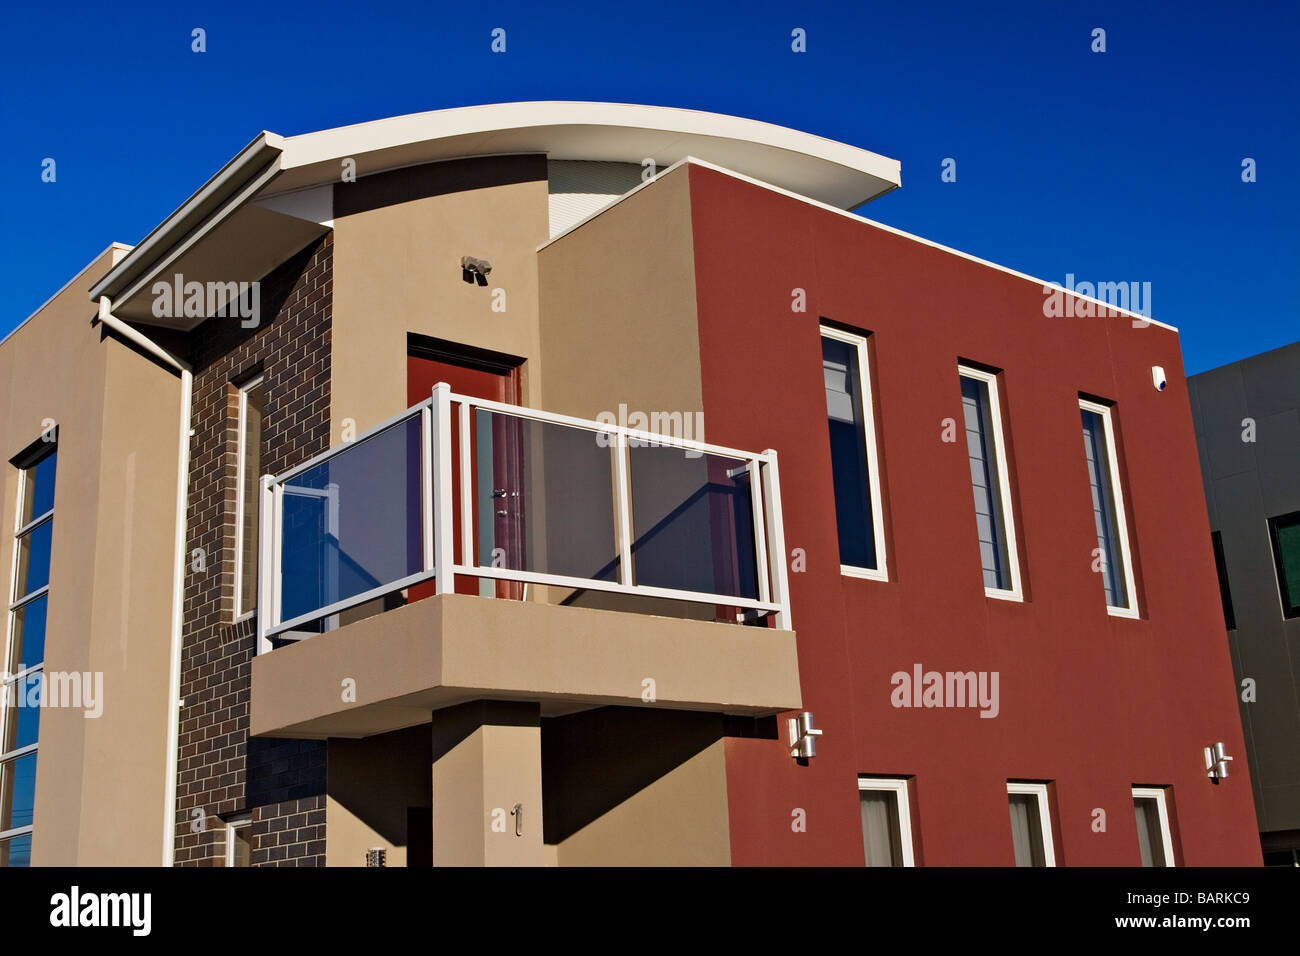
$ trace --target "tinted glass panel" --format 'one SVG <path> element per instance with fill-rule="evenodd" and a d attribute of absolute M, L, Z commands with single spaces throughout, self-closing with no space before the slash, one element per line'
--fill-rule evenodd
<path fill-rule="evenodd" d="M 861 790 L 860 795 L 865 861 L 867 867 L 895 867 L 903 864 L 897 795 L 893 791 L 877 790 Z"/>
<path fill-rule="evenodd" d="M 13 645 L 8 669 L 10 673 L 16 673 L 25 668 L 34 666 L 42 662 L 44 658 L 43 652 L 48 595 L 42 595 L 19 608 L 13 614 Z"/>
<path fill-rule="evenodd" d="M 31 843 L 31 834 L 25 834 L 0 843 L 0 867 L 30 867 Z"/>
<path fill-rule="evenodd" d="M 822 337 L 823 366 L 840 559 L 843 565 L 871 569 L 878 569 L 866 441 L 864 409 L 858 349 L 854 344 L 827 337 Z"/>
<path fill-rule="evenodd" d="M 752 504 L 746 463 L 742 460 L 666 447 L 629 448 L 634 572 L 636 584 L 756 599 L 757 585 Z"/>
<path fill-rule="evenodd" d="M 1010 814 L 1016 867 L 1046 866 L 1039 805 L 1036 795 L 1014 793 L 1009 795 Z"/>
<path fill-rule="evenodd" d="M 1085 456 L 1088 472 L 1101 569 L 1107 604 L 1112 607 L 1128 607 L 1123 560 L 1119 548 L 1119 536 L 1104 421 L 1100 414 L 1081 408 Z"/>
<path fill-rule="evenodd" d="M 36 752 L 5 763 L 0 773 L 0 832 L 32 824 L 33 818 Z"/>
<path fill-rule="evenodd" d="M 1289 618 L 1300 616 L 1300 511 L 1283 516 L 1270 519 L 1270 529 L 1278 577 L 1280 594 L 1285 616 Z"/>
<path fill-rule="evenodd" d="M 6 685 L 4 695 L 8 712 L 5 730 L 5 739 L 0 742 L 0 753 L 11 752 L 37 742 L 40 716 L 41 671 Z"/>
<path fill-rule="evenodd" d="M 51 510 L 54 503 L 54 489 L 57 460 L 57 451 L 47 456 L 35 465 L 25 470 L 24 492 L 20 525 L 24 525 Z"/>
<path fill-rule="evenodd" d="M 417 573 L 423 567 L 421 498 L 420 419 L 417 415 L 359 443 L 285 483 L 282 502 L 281 619 L 285 621 Z"/>
<path fill-rule="evenodd" d="M 961 382 L 964 422 L 985 587 L 1003 589 L 1011 587 L 997 458 L 987 382 L 963 376 Z"/>
<path fill-rule="evenodd" d="M 1157 799 L 1146 797 L 1134 798 L 1134 803 L 1142 865 L 1146 867 L 1162 867 L 1166 865 Z"/>
<path fill-rule="evenodd" d="M 38 526 L 18 539 L 18 562 L 16 580 L 15 600 L 49 584 L 50 554 L 53 523 L 52 519 Z"/>
<path fill-rule="evenodd" d="M 606 434 L 476 408 L 475 443 L 478 553 L 480 565 L 607 581 L 618 580 L 618 563 L 614 523 L 613 470 L 613 441 Z"/>

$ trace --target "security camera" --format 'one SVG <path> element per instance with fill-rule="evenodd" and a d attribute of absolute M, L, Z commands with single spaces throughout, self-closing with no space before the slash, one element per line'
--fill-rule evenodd
<path fill-rule="evenodd" d="M 1152 366 L 1152 378 L 1154 387 L 1159 391 L 1165 390 L 1167 386 L 1167 379 L 1164 368 L 1160 366 Z"/>
<path fill-rule="evenodd" d="M 464 271 L 472 274 L 484 276 L 485 277 L 490 274 L 492 267 L 491 263 L 487 260 L 465 255 L 461 260 L 461 266 Z"/>

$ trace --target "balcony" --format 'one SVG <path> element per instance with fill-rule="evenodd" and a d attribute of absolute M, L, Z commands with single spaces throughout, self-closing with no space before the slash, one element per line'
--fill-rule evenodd
<path fill-rule="evenodd" d="M 439 383 L 429 398 L 349 442 L 261 483 L 258 649 L 253 678 L 253 732 L 308 736 L 361 735 L 411 725 L 438 707 L 477 697 L 541 700 L 558 711 L 614 703 L 662 705 L 748 714 L 771 713 L 800 706 L 788 593 L 776 452 L 755 453 L 470 397 Z M 338 679 L 354 678 L 358 700 L 339 707 Z"/>

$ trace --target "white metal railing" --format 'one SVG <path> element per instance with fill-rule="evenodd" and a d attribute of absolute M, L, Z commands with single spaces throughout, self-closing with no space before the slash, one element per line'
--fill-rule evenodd
<path fill-rule="evenodd" d="M 487 582 L 508 581 L 719 605 L 754 614 L 771 613 L 776 628 L 791 628 L 777 455 L 772 449 L 757 453 L 452 393 L 447 383 L 437 383 L 428 398 L 355 438 L 280 474 L 260 478 L 258 606 L 258 654 L 272 649 L 271 638 L 297 639 L 337 627 L 341 613 L 420 585 L 436 594 L 454 592 L 458 575 Z M 485 477 L 497 478 L 495 468 L 485 476 L 483 428 L 495 415 L 508 422 L 561 426 L 591 433 L 608 452 L 612 491 L 613 557 L 599 577 L 485 563 L 475 551 L 476 519 L 497 520 L 496 496 L 521 495 L 525 489 L 491 489 L 491 497 L 483 496 Z M 731 552 L 726 561 L 737 593 L 658 585 L 637 580 L 649 529 L 633 529 L 638 490 L 632 480 L 632 451 L 642 447 L 680 449 L 688 457 L 711 459 L 705 467 L 748 489 L 748 514 L 733 504 L 720 520 L 711 509 L 708 523 L 716 540 L 708 546 L 688 537 L 681 563 L 702 559 L 718 573 L 714 544 Z M 342 585 L 346 566 L 354 563 L 340 541 L 343 511 L 371 545 L 385 545 L 381 578 L 358 566 L 349 570 L 355 579 L 349 587 Z M 376 514 L 374 527 L 365 527 L 365 512 L 399 511 L 407 556 L 404 564 Z M 292 536 L 291 562 L 303 551 L 309 573 L 300 574 L 285 588 L 286 531 Z M 405 503 L 381 467 L 385 447 L 404 470 Z M 345 489 L 331 470 L 356 461 Z M 304 523 L 305 530 L 286 529 L 286 500 L 291 504 L 290 522 Z M 520 527 L 536 531 L 535 515 L 522 515 Z M 457 406 L 458 434 L 453 452 L 452 406 Z M 725 540 L 717 539 L 720 523 L 736 532 Z M 301 581 L 318 587 L 315 600 L 308 593 Z M 648 480 L 640 495 L 654 494 L 655 485 Z M 458 521 L 460 562 L 454 560 Z M 418 492 L 408 486 L 418 472 Z M 695 544 L 708 554 L 691 555 Z M 740 534 L 746 521 L 752 534 Z M 712 509 L 712 498 L 700 499 Z"/>

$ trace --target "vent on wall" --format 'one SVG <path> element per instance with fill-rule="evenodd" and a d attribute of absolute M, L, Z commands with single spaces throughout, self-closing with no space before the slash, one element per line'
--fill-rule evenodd
<path fill-rule="evenodd" d="M 548 186 L 550 233 L 552 238 L 603 208 L 615 199 L 639 185 L 641 181 L 642 167 L 635 163 L 591 161 L 557 160 L 548 162 Z"/>

